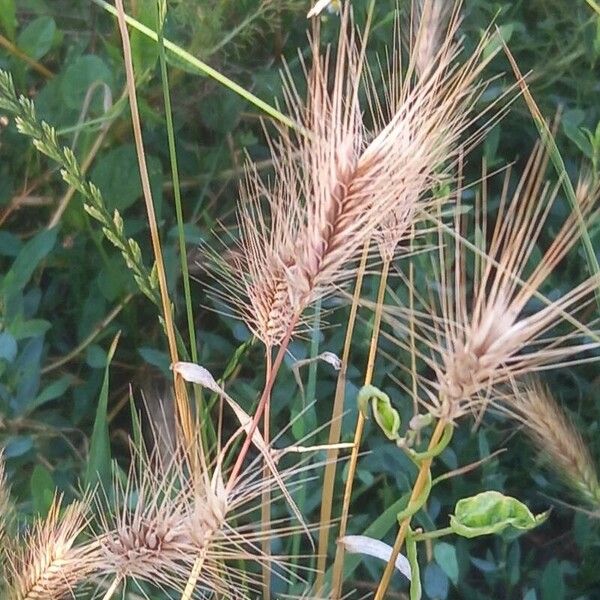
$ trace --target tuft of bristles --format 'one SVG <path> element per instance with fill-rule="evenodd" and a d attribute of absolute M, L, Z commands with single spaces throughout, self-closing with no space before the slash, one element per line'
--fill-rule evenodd
<path fill-rule="evenodd" d="M 417 0 L 413 5 L 412 13 L 413 25 L 413 53 L 417 74 L 422 75 L 426 73 L 436 58 L 438 52 L 444 41 L 444 32 L 454 3 L 447 0 Z"/>
<path fill-rule="evenodd" d="M 419 213 L 421 197 L 447 178 L 446 169 L 456 160 L 458 139 L 472 120 L 472 109 L 484 87 L 476 82 L 486 61 L 481 59 L 487 35 L 462 67 L 453 63 L 460 49 L 452 40 L 459 22 L 455 19 L 430 68 L 418 79 L 409 74 L 404 79 L 399 56 L 391 59 L 383 76 L 387 81 L 382 99 L 375 90 L 374 79 L 365 62 L 365 39 L 361 42 L 353 26 L 349 9 L 343 10 L 336 54 L 332 60 L 330 48 L 322 54 L 315 39 L 311 41 L 313 60 L 311 70 L 306 69 L 307 98 L 303 101 L 289 76 L 285 85 L 287 108 L 299 126 L 299 132 L 281 131 L 278 139 L 270 141 L 275 173 L 272 182 L 262 180 L 250 165 L 238 207 L 238 237 L 229 259 L 223 259 L 218 252 L 209 250 L 206 267 L 220 283 L 217 293 L 248 325 L 252 332 L 270 348 L 279 344 L 307 306 L 332 292 L 355 274 L 353 268 L 363 246 L 383 223 L 394 223 L 380 238 L 387 252 L 391 252 Z M 361 105 L 361 88 L 366 91 L 367 105 Z"/>
<path fill-rule="evenodd" d="M 600 337 L 593 330 L 594 323 L 583 324 L 578 318 L 594 300 L 594 291 L 600 283 L 600 277 L 595 273 L 574 288 L 551 300 L 542 295 L 544 285 L 579 239 L 583 225 L 597 217 L 598 190 L 583 183 L 578 186 L 578 205 L 571 210 L 545 250 L 538 255 L 543 230 L 560 188 L 543 182 L 548 156 L 540 145 L 533 152 L 510 201 L 508 194 L 510 183 L 510 168 L 506 175 L 499 206 L 492 225 L 488 224 L 486 190 L 474 209 L 477 217 L 473 234 L 468 231 L 459 206 L 453 229 L 439 221 L 439 258 L 437 278 L 431 285 L 437 293 L 423 313 L 414 313 L 402 308 L 390 308 L 389 313 L 404 314 L 404 320 L 390 319 L 400 330 L 407 330 L 412 318 L 420 328 L 419 340 L 429 349 L 420 355 L 436 377 L 422 377 L 420 381 L 426 396 L 424 404 L 439 417 L 452 420 L 473 409 L 482 413 L 489 402 L 493 402 L 497 386 L 511 379 L 555 365 L 577 362 L 576 354 L 600 347 Z"/>
<path fill-rule="evenodd" d="M 261 540 L 297 534 L 304 528 L 282 521 L 267 523 L 264 529 L 256 524 L 263 492 L 277 487 L 276 480 L 265 475 L 258 459 L 239 475 L 234 486 L 228 490 L 222 473 L 223 452 L 206 468 L 190 462 L 191 453 L 179 446 L 169 462 L 164 463 L 158 452 L 149 455 L 140 451 L 133 458 L 131 470 L 125 485 L 116 482 L 117 495 L 111 507 L 101 506 L 98 538 L 101 549 L 100 573 L 117 580 L 144 581 L 167 591 L 183 593 L 193 569 L 197 569 L 192 588 L 199 594 L 216 594 L 225 599 L 239 599 L 253 597 L 244 594 L 259 593 L 261 583 L 258 569 L 254 574 L 247 566 L 243 572 L 238 567 L 240 561 L 259 564 L 265 561 L 276 576 L 298 581 L 300 576 L 292 574 L 284 558 L 263 555 L 260 548 Z M 287 480 L 299 472 L 295 469 L 280 472 L 282 477 Z"/>
<path fill-rule="evenodd" d="M 98 563 L 97 546 L 95 542 L 77 544 L 77 539 L 88 524 L 88 500 L 74 502 L 63 509 L 62 499 L 58 496 L 53 502 L 46 517 L 37 521 L 28 533 L 7 543 L 5 572 L 6 600 L 60 600 L 73 596 L 77 586 L 85 582 L 88 576 L 95 571 Z"/>
<path fill-rule="evenodd" d="M 554 398 L 547 386 L 536 380 L 526 386 L 518 386 L 513 393 L 505 397 L 502 407 L 509 415 L 523 423 L 525 431 L 533 442 L 546 457 L 549 466 L 560 475 L 573 491 L 593 509 L 600 512 L 600 486 L 595 465 L 588 448 L 574 424 Z"/>

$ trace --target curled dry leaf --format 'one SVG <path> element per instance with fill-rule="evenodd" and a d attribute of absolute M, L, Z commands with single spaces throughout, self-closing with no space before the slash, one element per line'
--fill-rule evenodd
<path fill-rule="evenodd" d="M 359 535 L 346 535 L 338 540 L 345 548 L 346 552 L 353 554 L 361 554 L 371 556 L 379 559 L 388 563 L 392 555 L 392 547 L 381 541 L 367 536 Z M 395 563 L 395 568 L 401 573 L 410 581 L 411 579 L 411 569 L 407 558 L 403 555 L 399 554 Z"/>

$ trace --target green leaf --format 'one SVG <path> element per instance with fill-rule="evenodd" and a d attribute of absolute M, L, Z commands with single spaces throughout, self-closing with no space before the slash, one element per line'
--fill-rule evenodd
<path fill-rule="evenodd" d="M 0 0 L 0 26 L 5 33 L 7 38 L 14 42 L 16 29 L 16 15 L 15 0 Z"/>
<path fill-rule="evenodd" d="M 459 576 L 459 568 L 455 546 L 445 542 L 437 542 L 434 547 L 434 556 L 437 563 L 455 586 L 458 584 Z"/>
<path fill-rule="evenodd" d="M 552 559 L 545 568 L 541 576 L 541 596 L 542 600 L 564 600 L 566 597 L 566 589 L 563 569 L 560 562 L 556 559 Z"/>
<path fill-rule="evenodd" d="M 11 293 L 17 291 L 21 291 L 29 281 L 35 270 L 39 264 L 53 248 L 56 242 L 57 234 L 57 228 L 53 228 L 39 233 L 26 243 L 22 248 L 9 271 L 6 275 L 1 286 L 5 292 Z"/>
<path fill-rule="evenodd" d="M 96 83 L 101 83 L 105 84 L 112 89 L 114 78 L 111 70 L 102 59 L 94 55 L 84 55 L 77 58 L 65 71 L 62 77 L 61 85 L 60 89 L 64 104 L 68 108 L 80 111 L 89 88 Z M 98 89 L 94 95 L 94 100 L 91 104 L 91 108 L 95 111 L 100 111 L 102 106 L 102 92 Z"/>
<path fill-rule="evenodd" d="M 158 45 L 152 40 L 135 28 L 131 33 L 131 48 L 135 74 L 140 75 L 149 70 L 153 69 L 156 64 L 158 57 Z M 157 4 L 156 0 L 138 0 L 136 8 L 136 16 L 140 23 L 153 28 L 156 24 L 157 8 Z"/>
<path fill-rule="evenodd" d="M 14 361 L 16 357 L 17 353 L 17 344 L 14 337 L 9 333 L 5 331 L 5 332 L 0 333 L 0 360 L 5 360 L 10 363 Z"/>
<path fill-rule="evenodd" d="M 514 498 L 507 496 L 495 491 L 487 491 L 474 496 L 459 500 L 455 507 L 455 513 L 450 518 L 450 526 L 455 533 L 464 537 L 470 538 L 485 535 L 502 533 L 506 528 L 511 528 L 517 531 L 526 531 L 539 525 L 547 519 L 549 511 L 534 516 L 525 505 Z"/>
<path fill-rule="evenodd" d="M 4 448 L 4 458 L 15 458 L 23 456 L 33 448 L 33 438 L 29 435 L 11 436 L 5 443 Z"/>
<path fill-rule="evenodd" d="M 31 495 L 34 512 L 43 517 L 47 514 L 53 500 L 55 493 L 55 485 L 51 474 L 46 468 L 41 465 L 36 465 L 31 476 L 30 485 Z"/>
<path fill-rule="evenodd" d="M 449 591 L 448 577 L 436 563 L 429 563 L 425 569 L 423 585 L 428 597 L 433 600 L 444 600 L 447 598 Z"/>
<path fill-rule="evenodd" d="M 43 389 L 41 393 L 34 399 L 30 402 L 26 409 L 27 412 L 32 412 L 44 404 L 53 400 L 63 395 L 70 385 L 72 380 L 70 376 L 66 375 L 53 382 Z"/>
<path fill-rule="evenodd" d="M 42 335 L 51 328 L 51 323 L 43 319 L 35 319 L 23 320 L 19 319 L 12 322 L 8 328 L 17 341 Z"/>
<path fill-rule="evenodd" d="M 18 37 L 17 44 L 20 49 L 33 59 L 38 60 L 47 54 L 51 48 L 56 32 L 56 23 L 51 17 L 43 16 L 34 20 L 25 27 Z"/>
<path fill-rule="evenodd" d="M 141 181 L 139 175 L 137 158 L 134 146 L 127 144 L 119 147 L 102 156 L 92 171 L 91 178 L 100 189 L 105 200 L 108 210 L 112 213 L 115 209 L 123 211 L 134 203 L 142 194 Z M 153 156 L 147 156 L 148 167 L 153 198 L 157 207 L 157 213 L 162 200 L 162 167 L 159 159 Z"/>
<path fill-rule="evenodd" d="M 167 354 L 163 351 L 148 347 L 138 347 L 138 352 L 146 362 L 158 368 L 166 374 L 169 372 L 170 360 Z"/>
<path fill-rule="evenodd" d="M 92 487 L 97 483 L 101 483 L 107 490 L 110 477 L 111 469 L 111 460 L 110 443 L 107 414 L 108 410 L 109 375 L 109 366 L 115 352 L 120 335 L 120 331 L 114 338 L 108 351 L 104 377 L 99 399 L 90 445 L 90 449 L 87 467 L 84 482 L 87 487 Z"/>

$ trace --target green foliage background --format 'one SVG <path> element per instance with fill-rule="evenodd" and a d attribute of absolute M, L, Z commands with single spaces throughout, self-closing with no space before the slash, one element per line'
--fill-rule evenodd
<path fill-rule="evenodd" d="M 123 464 L 131 425 L 129 406 L 130 383 L 138 402 L 142 392 L 167 402 L 168 356 L 154 307 L 137 289 L 117 250 L 107 243 L 75 194 L 55 229 L 46 228 L 67 188 L 53 165 L 40 155 L 7 118 L 0 120 L 0 443 L 4 445 L 9 479 L 20 510 L 30 516 L 46 511 L 55 486 L 73 495 L 85 468 L 112 339 L 119 330 L 122 334 L 110 370 L 108 417 L 112 456 Z M 448 470 L 476 461 L 505 446 L 507 451 L 466 476 L 451 479 L 436 487 L 422 526 L 439 517 L 440 526 L 458 498 L 492 488 L 521 498 L 537 513 L 556 505 L 546 525 L 515 541 L 498 538 L 437 544 L 430 563 L 424 568 L 424 589 L 428 598 L 559 600 L 573 598 L 593 600 L 600 597 L 600 532 L 596 520 L 558 504 L 553 499 L 573 500 L 556 476 L 544 466 L 526 440 L 505 421 L 492 417 L 475 433 L 464 423 L 440 460 Z M 34 99 L 39 115 L 60 130 L 60 140 L 84 160 L 104 127 L 107 133 L 89 172 L 111 208 L 118 208 L 125 221 L 125 234 L 139 240 L 147 265 L 151 255 L 127 105 L 122 101 L 124 74 L 115 19 L 93 3 L 76 0 L 0 0 L 0 68 L 12 71 L 17 88 Z M 211 310 L 197 250 L 220 220 L 231 224 L 237 187 L 246 153 L 267 172 L 269 153 L 257 110 L 217 83 L 172 60 L 170 77 L 184 205 L 185 229 L 194 300 L 199 361 L 218 377 L 234 352 L 250 338 L 245 325 Z M 533 94 L 546 118 L 563 112 L 556 140 L 574 182 L 583 163 L 600 169 L 600 18 L 585 1 L 559 0 L 501 1 L 465 0 L 464 25 L 466 53 L 494 20 L 529 80 Z M 257 0 L 172 0 L 164 34 L 268 102 L 281 99 L 279 71 L 284 57 L 298 82 L 302 80 L 297 50 L 308 57 L 305 14 L 309 4 L 300 0 L 262 4 Z M 135 32 L 132 39 L 151 178 L 178 323 L 185 330 L 172 188 L 156 46 Z M 350 529 L 358 534 L 384 513 L 393 525 L 394 503 L 409 489 L 411 464 L 369 424 L 364 447 L 373 451 L 360 461 Z M 514 160 L 519 171 L 536 139 L 537 132 L 524 101 L 516 99 L 511 111 L 468 158 L 466 178 L 477 178 L 483 156 L 490 171 Z M 600 410 L 597 372 L 590 366 L 549 373 L 551 386 L 581 428 L 595 458 L 600 456 L 597 432 Z M 261 350 L 248 345 L 227 385 L 242 405 L 250 411 L 263 382 Z M 327 365 L 321 364 L 315 404 L 286 436 L 297 439 L 329 418 L 336 376 Z M 355 409 L 352 405 L 367 357 L 370 314 L 363 313 L 349 371 L 349 411 L 344 420 L 344 438 L 351 439 Z M 282 428 L 304 405 L 290 369 L 284 369 L 274 393 L 273 420 Z M 378 0 L 369 50 L 370 61 L 391 42 L 394 1 Z M 324 308 L 335 308 L 319 338 L 319 349 L 341 353 L 347 308 L 331 300 Z M 406 415 L 411 408 L 390 377 L 394 367 L 380 357 L 374 381 Z M 488 74 L 499 75 L 482 100 L 482 107 L 515 82 L 505 56 L 499 53 Z M 582 250 L 551 284 L 556 296 L 587 269 Z M 380 576 L 381 564 L 364 560 L 351 579 L 363 591 Z M 155 0 L 129 2 L 129 12 L 154 28 Z M 318 494 L 307 494 L 298 499 L 305 514 L 318 520 Z M 556 230 L 567 212 L 568 200 L 560 196 L 550 217 Z M 325 39 L 336 40 L 338 20 L 329 16 L 321 23 Z M 52 72 L 44 77 L 12 50 L 13 45 Z M 300 360 L 310 353 L 308 340 L 292 343 L 293 356 Z M 366 1 L 353 0 L 358 23 L 363 21 Z M 596 248 L 600 248 L 599 228 L 589 231 Z M 395 278 L 390 285 L 402 296 L 402 285 Z M 107 323 L 105 319 L 123 302 L 122 310 Z M 398 353 L 393 345 L 382 342 L 382 350 Z M 366 293 L 373 297 L 376 283 L 368 282 Z M 426 285 L 427 267 L 422 268 L 420 285 Z"/>

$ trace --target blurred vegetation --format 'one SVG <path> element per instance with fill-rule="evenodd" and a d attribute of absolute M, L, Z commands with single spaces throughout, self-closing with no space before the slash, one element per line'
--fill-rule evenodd
<path fill-rule="evenodd" d="M 69 191 L 53 163 L 43 158 L 0 112 L 0 442 L 5 448 L 8 477 L 22 513 L 33 515 L 48 509 L 54 485 L 73 495 L 85 467 L 111 341 L 119 330 L 121 337 L 111 367 L 108 413 L 113 458 L 123 460 L 131 427 L 128 398 L 159 397 L 170 407 L 167 381 L 169 361 L 155 307 L 140 293 L 119 253 L 83 209 L 82 197 Z M 109 209 L 118 209 L 124 218 L 126 235 L 137 239 L 148 265 L 151 254 L 127 104 L 123 99 L 125 81 L 116 21 L 99 6 L 78 0 L 0 0 L 0 68 L 11 71 L 18 89 L 34 100 L 39 115 L 58 129 L 61 143 L 71 147 L 102 192 Z M 450 479 L 436 487 L 427 512 L 432 521 L 459 498 L 492 488 L 520 497 L 536 512 L 556 506 L 548 523 L 519 540 L 486 539 L 438 545 L 423 575 L 427 598 L 558 600 L 599 598 L 600 529 L 596 520 L 553 501 L 554 497 L 569 500 L 560 482 L 536 457 L 528 441 L 500 418 L 489 417 L 484 428 L 460 427 L 441 459 L 449 470 L 479 460 L 500 447 L 508 450 L 464 477 Z M 200 364 L 220 377 L 233 353 L 250 338 L 245 325 L 220 314 L 207 296 L 197 250 L 220 220 L 230 224 L 246 154 L 268 171 L 269 153 L 258 111 L 238 96 L 178 60 L 169 59 L 171 88 Z M 573 182 L 584 164 L 600 169 L 600 18 L 584 0 L 465 0 L 463 28 L 467 54 L 491 22 L 498 26 L 523 72 L 529 72 L 531 91 L 547 119 L 562 114 L 556 140 Z M 297 0 L 171 0 L 164 35 L 270 103 L 282 98 L 279 71 L 285 61 L 298 82 L 303 78 L 298 53 L 308 56 L 306 36 L 308 2 Z M 185 312 L 178 260 L 177 230 L 156 45 L 139 33 L 131 34 L 146 147 L 172 294 L 180 330 L 185 332 Z M 374 451 L 360 461 L 351 522 L 352 532 L 360 533 L 409 488 L 409 463 L 368 424 L 364 447 Z M 507 115 L 467 158 L 466 181 L 477 179 L 484 157 L 490 172 L 515 160 L 517 171 L 534 144 L 538 133 L 525 103 L 518 97 Z M 600 458 L 600 393 L 594 365 L 554 371 L 549 377 L 552 388 L 580 426 L 594 456 Z M 249 345 L 227 384 L 241 404 L 250 411 L 263 380 L 261 352 Z M 316 403 L 287 435 L 296 439 L 329 419 L 336 374 L 327 364 L 320 364 Z M 273 400 L 273 419 L 283 428 L 304 404 L 291 369 L 283 369 Z M 373 60 L 392 39 L 394 0 L 377 1 L 368 59 Z M 328 300 L 328 327 L 320 332 L 319 349 L 339 352 L 343 342 L 346 308 Z M 370 314 L 364 313 L 353 350 L 348 399 L 354 399 L 366 360 Z M 488 73 L 497 77 L 481 102 L 483 107 L 515 82 L 507 58 L 500 52 Z M 583 249 L 551 284 L 556 295 L 587 268 Z M 380 357 L 375 380 L 401 406 L 403 400 L 392 378 L 394 366 Z M 154 29 L 156 21 L 155 0 L 130 0 L 127 11 Z M 379 577 L 380 565 L 365 560 L 351 578 L 361 592 Z M 310 520 L 318 520 L 318 494 L 303 496 L 301 508 Z M 550 217 L 557 228 L 566 214 L 569 200 L 560 196 Z M 336 16 L 325 16 L 321 23 L 324 39 L 334 40 L 337 34 Z M 310 352 L 309 340 L 292 343 L 294 359 L 304 359 Z M 355 408 L 350 400 L 344 437 L 351 440 Z M 356 20 L 363 22 L 366 1 L 354 0 Z M 600 228 L 589 232 L 600 256 Z M 427 284 L 425 260 L 420 285 Z M 403 295 L 399 279 L 390 285 Z M 382 341 L 382 351 L 398 351 Z M 500 184 L 491 182 L 492 196 Z M 388 530 L 395 521 L 390 511 Z M 375 295 L 372 283 L 365 293 Z"/>

